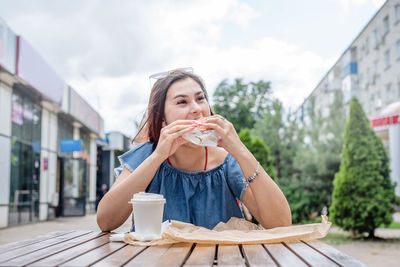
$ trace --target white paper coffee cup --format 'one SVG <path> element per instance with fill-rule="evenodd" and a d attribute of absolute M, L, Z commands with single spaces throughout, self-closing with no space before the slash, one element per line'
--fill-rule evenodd
<path fill-rule="evenodd" d="M 133 212 L 135 227 L 135 236 L 139 237 L 142 241 L 146 241 L 156 239 L 161 237 L 161 228 L 163 215 L 164 205 L 166 201 L 162 195 L 142 192 L 140 192 L 133 195 L 133 197 L 130 202 L 133 206 Z"/>

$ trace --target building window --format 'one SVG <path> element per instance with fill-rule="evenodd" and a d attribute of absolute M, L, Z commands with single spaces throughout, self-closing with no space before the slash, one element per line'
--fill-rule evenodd
<path fill-rule="evenodd" d="M 397 84 L 398 88 L 398 98 L 400 98 L 400 80 Z"/>
<path fill-rule="evenodd" d="M 395 9 L 396 18 L 396 22 L 400 21 L 400 4 L 396 4 Z"/>
<path fill-rule="evenodd" d="M 373 32 L 374 36 L 374 48 L 378 48 L 379 44 L 379 39 L 378 28 L 375 28 Z"/>
<path fill-rule="evenodd" d="M 369 105 L 369 109 L 368 107 L 369 112 L 372 112 L 374 108 L 374 95 L 372 94 L 370 98 Z"/>
<path fill-rule="evenodd" d="M 390 67 L 390 50 L 387 50 L 385 53 L 384 62 L 385 66 L 385 70 L 386 69 Z"/>
<path fill-rule="evenodd" d="M 383 20 L 383 35 L 387 34 L 388 33 L 390 29 L 389 28 L 389 18 L 387 15 Z"/>
<path fill-rule="evenodd" d="M 400 41 L 399 39 L 396 43 L 396 49 L 397 55 L 397 59 L 400 59 Z"/>
<path fill-rule="evenodd" d="M 382 103 L 380 93 L 376 93 L 375 98 L 375 108 L 377 109 L 381 107 Z"/>
<path fill-rule="evenodd" d="M 374 63 L 374 76 L 378 76 L 379 72 L 379 60 L 375 60 Z"/>
<path fill-rule="evenodd" d="M 393 95 L 393 91 L 391 87 L 391 86 L 390 82 L 386 87 L 386 103 L 391 103 L 389 102 L 393 101 L 394 97 Z"/>
<path fill-rule="evenodd" d="M 365 75 L 361 74 L 359 76 L 359 84 L 362 88 L 363 86 L 365 90 L 366 89 L 365 86 L 366 88 L 364 81 L 364 76 Z"/>

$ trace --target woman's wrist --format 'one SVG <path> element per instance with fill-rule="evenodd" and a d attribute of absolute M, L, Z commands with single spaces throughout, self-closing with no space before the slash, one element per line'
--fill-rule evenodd
<path fill-rule="evenodd" d="M 149 156 L 149 158 L 152 162 L 158 166 L 162 164 L 162 162 L 166 160 L 167 159 L 155 151 Z"/>
<path fill-rule="evenodd" d="M 237 147 L 235 149 L 231 154 L 238 160 L 242 157 L 248 157 L 249 152 L 251 154 L 247 148 L 244 144 L 240 142 L 240 145 Z"/>

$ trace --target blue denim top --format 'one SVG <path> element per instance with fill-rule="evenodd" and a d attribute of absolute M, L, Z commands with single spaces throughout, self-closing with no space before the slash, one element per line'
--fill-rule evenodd
<path fill-rule="evenodd" d="M 220 222 L 226 222 L 232 217 L 244 218 L 236 200 L 241 198 L 246 186 L 243 182 L 245 178 L 237 161 L 232 155 L 228 154 L 222 164 L 212 169 L 203 171 L 191 172 L 177 169 L 165 162 L 162 163 L 147 188 L 145 192 L 162 194 L 166 200 L 163 217 L 163 221 L 171 219 L 191 223 L 198 226 L 202 226 L 211 229 Z M 147 157 L 151 155 L 155 148 L 153 143 L 148 142 L 138 145 L 129 151 L 119 157 L 121 166 L 114 170 L 117 177 L 119 176 L 124 166 L 131 171 L 135 170 Z"/>

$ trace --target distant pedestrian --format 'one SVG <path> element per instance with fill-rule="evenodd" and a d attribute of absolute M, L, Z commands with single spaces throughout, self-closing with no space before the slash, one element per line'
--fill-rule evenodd
<path fill-rule="evenodd" d="M 97 194 L 96 203 L 96 210 L 97 212 L 97 208 L 100 201 L 107 192 L 108 191 L 108 187 L 107 184 L 102 184 L 101 189 Z"/>

